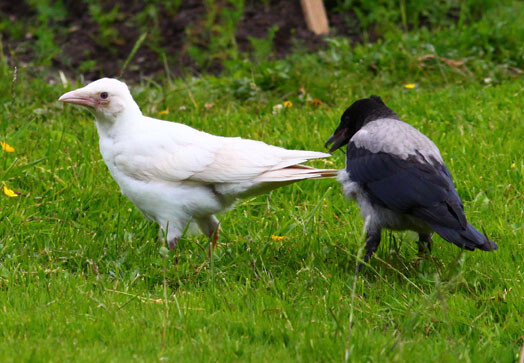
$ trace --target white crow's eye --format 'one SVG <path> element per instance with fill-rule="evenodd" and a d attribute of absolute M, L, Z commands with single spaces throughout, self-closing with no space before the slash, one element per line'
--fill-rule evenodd
<path fill-rule="evenodd" d="M 108 97 L 108 93 L 106 92 L 102 92 L 100 95 L 101 98 L 103 99 L 107 99 Z"/>

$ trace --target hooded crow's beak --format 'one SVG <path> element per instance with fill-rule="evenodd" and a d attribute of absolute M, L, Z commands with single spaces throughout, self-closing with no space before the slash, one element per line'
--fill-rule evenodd
<path fill-rule="evenodd" d="M 344 128 L 335 133 L 326 141 L 325 145 L 326 149 L 329 145 L 333 143 L 333 144 L 329 150 L 329 152 L 333 152 L 335 151 L 348 142 L 348 140 L 346 136 L 347 128 Z"/>
<path fill-rule="evenodd" d="M 96 99 L 89 97 L 82 89 L 78 89 L 66 93 L 62 95 L 59 99 L 59 101 L 74 104 L 90 107 L 95 107 L 98 103 Z"/>

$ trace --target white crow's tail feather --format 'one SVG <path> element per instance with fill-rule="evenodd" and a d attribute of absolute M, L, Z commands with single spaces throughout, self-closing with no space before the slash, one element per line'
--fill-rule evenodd
<path fill-rule="evenodd" d="M 256 178 L 255 181 L 260 183 L 291 182 L 307 179 L 329 178 L 337 176 L 338 171 L 333 169 L 317 169 L 309 166 L 303 165 L 301 163 L 311 159 L 316 159 L 329 157 L 332 155 L 321 152 L 298 150 L 285 150 L 285 157 L 283 161 L 271 169 L 265 172 Z"/>
<path fill-rule="evenodd" d="M 278 182 L 295 181 L 307 179 L 329 178 L 337 176 L 339 170 L 331 169 L 318 169 L 299 164 L 280 169 L 272 170 L 266 172 L 256 178 L 255 181 L 263 183 L 268 182 Z"/>
<path fill-rule="evenodd" d="M 318 159 L 330 157 L 332 155 L 325 153 L 321 152 L 298 150 L 290 150 L 284 149 L 282 154 L 278 155 L 282 158 L 282 161 L 274 166 L 272 170 L 282 169 L 288 167 L 294 167 L 300 165 L 302 163 L 312 159 Z"/>

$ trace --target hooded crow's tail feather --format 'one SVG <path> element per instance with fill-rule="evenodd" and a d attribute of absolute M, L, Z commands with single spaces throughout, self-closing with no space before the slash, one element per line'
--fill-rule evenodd
<path fill-rule="evenodd" d="M 478 249 L 488 251 L 496 250 L 498 246 L 484 235 L 478 231 L 475 227 L 468 223 L 465 230 L 452 229 L 436 225 L 432 225 L 433 229 L 443 238 L 449 242 L 453 243 L 458 246 L 465 249 L 470 250 Z"/>

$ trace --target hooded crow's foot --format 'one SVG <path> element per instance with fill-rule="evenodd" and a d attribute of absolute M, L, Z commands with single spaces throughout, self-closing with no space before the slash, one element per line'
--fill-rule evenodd
<path fill-rule="evenodd" d="M 432 245 L 431 234 L 419 234 L 418 249 L 418 256 L 421 257 L 426 255 L 430 255 L 432 250 Z"/>

